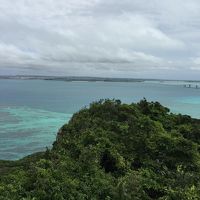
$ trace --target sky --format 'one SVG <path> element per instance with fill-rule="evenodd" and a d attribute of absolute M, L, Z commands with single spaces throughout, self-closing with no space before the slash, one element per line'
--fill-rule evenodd
<path fill-rule="evenodd" d="M 165 1 L 157 0 L 14 0 L 0 0 L 0 75 L 15 75 L 19 74 L 38 75 L 80 76 L 113 77 L 152 78 L 181 79 L 200 79 L 200 0 L 169 0 Z"/>

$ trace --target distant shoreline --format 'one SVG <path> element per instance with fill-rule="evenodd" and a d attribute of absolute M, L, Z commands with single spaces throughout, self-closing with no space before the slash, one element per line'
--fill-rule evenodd
<path fill-rule="evenodd" d="M 136 78 L 118 78 L 102 77 L 76 76 L 49 76 L 31 75 L 0 75 L 0 79 L 4 79 L 25 80 L 52 80 L 56 81 L 77 82 L 138 82 L 153 81 L 157 81 L 161 82 L 166 81 L 176 81 L 196 82 L 200 82 L 200 80 L 177 80 L 159 79 L 154 79 Z"/>
<path fill-rule="evenodd" d="M 0 76 L 0 79 L 7 79 L 24 80 L 50 80 L 59 81 L 76 82 L 81 82 L 85 81 L 90 82 L 143 82 L 147 80 L 153 80 L 155 81 L 157 79 L 144 79 L 126 78 L 114 78 L 100 77 L 96 77 L 74 76 L 39 76 L 20 75 L 19 75 L 15 75 L 17 76 Z"/>

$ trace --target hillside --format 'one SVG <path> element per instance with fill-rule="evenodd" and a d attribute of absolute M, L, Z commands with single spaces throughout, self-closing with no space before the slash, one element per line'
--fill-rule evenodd
<path fill-rule="evenodd" d="M 71 120 L 59 130 L 56 141 L 53 144 L 53 148 L 24 158 L 18 161 L 0 161 L 0 199 L 5 200 L 9 199 L 14 200 L 22 199 L 27 200 L 80 200 L 109 200 L 113 199 L 118 200 L 149 200 L 153 199 L 168 200 L 200 200 L 200 120 L 191 118 L 190 116 L 170 113 L 169 109 L 164 107 L 157 102 L 148 102 L 144 99 L 136 104 L 124 104 L 117 100 L 102 100 L 91 104 L 89 108 L 85 108 L 74 114 Z"/>

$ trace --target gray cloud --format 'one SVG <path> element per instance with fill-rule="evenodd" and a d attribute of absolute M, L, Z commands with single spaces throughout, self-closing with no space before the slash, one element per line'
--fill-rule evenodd
<path fill-rule="evenodd" d="M 41 74 L 111 76 L 162 78 L 192 78 L 196 79 L 200 73 L 200 47 L 199 43 L 200 39 L 200 2 L 196 0 L 185 1 L 175 0 L 162 1 L 158 0 L 87 0 L 36 0 L 32 1 L 28 0 L 0 0 L 0 74 Z"/>

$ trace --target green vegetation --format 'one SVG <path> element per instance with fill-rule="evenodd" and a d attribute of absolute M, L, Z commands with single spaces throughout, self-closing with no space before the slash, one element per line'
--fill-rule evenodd
<path fill-rule="evenodd" d="M 34 154 L 18 161 L 0 161 L 0 199 L 5 200 L 16 200 L 20 199 L 27 200 L 103 200 L 149 200 L 153 199 L 168 200 L 200 200 L 200 120 L 194 119 L 185 115 L 178 115 L 170 113 L 168 108 L 163 107 L 157 102 L 148 102 L 144 99 L 136 104 L 123 104 L 118 100 L 104 100 L 90 104 L 90 108 L 84 108 L 74 115 L 68 124 L 64 125 L 59 132 L 51 150 L 47 148 L 46 152 Z"/>

